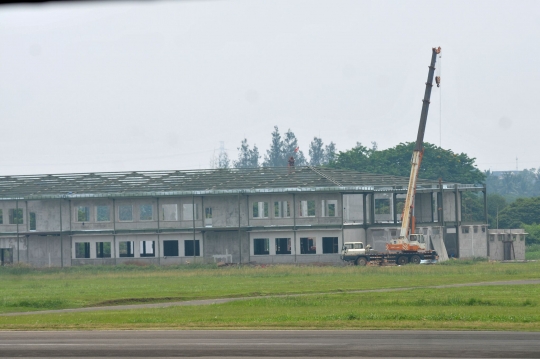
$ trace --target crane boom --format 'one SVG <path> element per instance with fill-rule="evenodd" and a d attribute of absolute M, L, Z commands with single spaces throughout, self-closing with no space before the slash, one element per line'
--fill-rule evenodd
<path fill-rule="evenodd" d="M 422 108 L 416 143 L 413 152 L 411 163 L 411 169 L 407 193 L 402 216 L 402 223 L 399 238 L 386 245 L 388 250 L 410 250 L 414 251 L 420 249 L 425 249 L 425 243 L 422 238 L 419 240 L 409 240 L 409 228 L 411 221 L 414 204 L 414 200 L 418 175 L 424 151 L 423 142 L 426 125 L 435 70 L 436 59 L 442 48 L 432 48 L 432 56 L 429 68 Z M 439 78 L 437 78 L 437 87 L 439 84 Z M 413 228 L 414 226 L 414 218 L 413 220 Z"/>

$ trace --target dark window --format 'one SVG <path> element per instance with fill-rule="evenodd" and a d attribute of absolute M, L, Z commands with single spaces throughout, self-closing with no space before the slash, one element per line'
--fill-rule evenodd
<path fill-rule="evenodd" d="M 3 211 L 4 210 L 0 209 L 0 224 L 3 224 Z"/>
<path fill-rule="evenodd" d="M 111 256 L 111 242 L 97 242 L 96 245 L 96 257 L 99 258 L 110 258 Z"/>
<path fill-rule="evenodd" d="M 338 247 L 338 237 L 323 237 L 323 253 L 325 254 L 334 253 L 338 253 L 339 248 Z"/>
<path fill-rule="evenodd" d="M 195 255 L 194 253 L 194 249 L 193 240 L 186 240 L 184 241 L 185 251 L 185 255 L 186 257 L 191 256 L 200 256 L 200 251 L 199 240 L 196 240 L 195 243 Z"/>
<path fill-rule="evenodd" d="M 301 254 L 316 254 L 316 238 L 300 238 L 300 244 Z"/>
<path fill-rule="evenodd" d="M 9 224 L 22 224 L 23 222 L 23 210 L 19 208 L 20 209 L 10 209 L 9 212 Z"/>
<path fill-rule="evenodd" d="M 269 239 L 267 238 L 255 238 L 254 241 L 254 255 L 268 255 L 269 253 Z"/>
<path fill-rule="evenodd" d="M 155 257 L 155 242 L 153 241 L 140 241 L 140 257 Z"/>
<path fill-rule="evenodd" d="M 277 238 L 275 239 L 276 249 L 276 254 L 291 254 L 291 239 L 289 238 Z"/>
<path fill-rule="evenodd" d="M 178 240 L 164 240 L 163 243 L 164 252 L 163 255 L 166 256 L 179 256 Z"/>
<path fill-rule="evenodd" d="M 119 242 L 119 257 L 134 257 L 134 242 L 132 241 L 123 241 Z"/>
<path fill-rule="evenodd" d="M 35 231 L 36 229 L 36 213 L 32 212 L 30 212 L 29 215 L 29 228 L 31 231 Z"/>
<path fill-rule="evenodd" d="M 88 242 L 77 242 L 79 243 L 75 243 L 75 254 L 76 258 L 90 258 L 90 243 Z"/>

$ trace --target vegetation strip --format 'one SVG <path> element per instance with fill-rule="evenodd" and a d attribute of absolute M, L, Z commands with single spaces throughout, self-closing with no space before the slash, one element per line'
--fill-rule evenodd
<path fill-rule="evenodd" d="M 337 294 L 348 294 L 371 293 L 387 292 L 404 291 L 416 289 L 435 289 L 484 286 L 513 285 L 521 285 L 540 284 L 540 279 L 538 280 L 524 280 L 491 282 L 467 283 L 420 287 L 394 288 L 390 288 L 366 290 L 362 290 L 319 293 L 285 294 L 287 295 L 272 295 L 261 297 L 249 297 L 227 298 L 208 299 L 177 302 L 156 303 L 113 306 L 93 307 L 53 310 L 26 312 L 0 313 L 0 316 L 10 316 L 33 315 L 63 313 L 71 313 L 101 311 L 129 310 L 138 309 L 161 308 L 176 306 L 194 306 L 226 303 L 236 301 L 255 299 L 265 299 L 310 296 Z"/>

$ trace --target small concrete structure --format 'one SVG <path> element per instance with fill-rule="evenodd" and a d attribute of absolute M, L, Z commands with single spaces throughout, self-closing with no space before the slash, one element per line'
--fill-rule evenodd
<path fill-rule="evenodd" d="M 523 229 L 490 229 L 488 232 L 488 247 L 487 245 L 488 257 L 492 260 L 502 261 L 505 260 L 525 260 L 525 238 L 527 234 Z"/>
<path fill-rule="evenodd" d="M 383 252 L 387 243 L 399 235 L 401 209 L 409 178 L 312 167 L 284 167 L 182 171 L 99 173 L 0 177 L 0 264 L 27 263 L 35 267 L 107 264 L 111 265 L 135 261 L 161 265 L 226 260 L 238 263 L 308 263 L 313 262 L 340 263 L 340 250 L 344 241 L 362 241 Z M 486 200 L 486 186 L 456 184 L 419 180 L 414 208 L 418 231 L 430 239 L 432 248 L 446 251 L 442 256 L 468 258 L 489 256 L 489 249 L 486 222 L 462 222 L 461 198 L 465 192 L 482 193 Z M 484 206 L 484 219 L 488 215 Z"/>

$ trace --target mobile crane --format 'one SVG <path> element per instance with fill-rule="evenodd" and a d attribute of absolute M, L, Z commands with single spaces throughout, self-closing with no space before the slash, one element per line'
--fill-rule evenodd
<path fill-rule="evenodd" d="M 402 215 L 402 223 L 399 237 L 386 244 L 386 253 L 373 252 L 368 244 L 365 248 L 362 242 L 352 242 L 344 243 L 341 258 L 346 261 L 353 261 L 358 265 L 365 265 L 370 262 L 376 262 L 380 264 L 384 262 L 393 262 L 400 264 L 412 263 L 417 264 L 423 261 L 433 262 L 438 259 L 437 253 L 432 250 L 426 250 L 426 242 L 423 234 L 415 234 L 415 218 L 413 214 L 414 205 L 414 201 L 419 170 L 422 160 L 424 150 L 423 143 L 424 136 L 428 113 L 437 57 L 441 51 L 441 47 L 436 48 L 432 48 L 432 55 L 428 73 L 419 126 L 417 137 L 411 161 L 411 169 L 406 197 Z M 440 85 L 440 77 L 436 76 L 435 81 L 438 88 Z"/>

